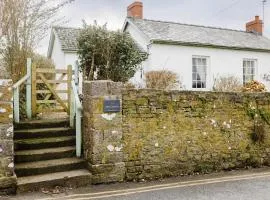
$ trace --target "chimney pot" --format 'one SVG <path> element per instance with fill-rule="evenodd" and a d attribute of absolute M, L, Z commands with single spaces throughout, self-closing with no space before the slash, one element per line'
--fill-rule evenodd
<path fill-rule="evenodd" d="M 143 17 L 143 3 L 140 1 L 135 1 L 135 2 L 128 6 L 127 11 L 127 17 L 130 17 L 142 19 Z"/>
<path fill-rule="evenodd" d="M 246 24 L 246 32 L 253 32 L 258 34 L 261 35 L 263 34 L 263 21 L 259 19 L 261 18 L 259 16 L 255 16 L 255 20 L 251 21 L 247 23 Z"/>
<path fill-rule="evenodd" d="M 255 21 L 259 21 L 260 20 L 259 16 L 255 16 Z"/>

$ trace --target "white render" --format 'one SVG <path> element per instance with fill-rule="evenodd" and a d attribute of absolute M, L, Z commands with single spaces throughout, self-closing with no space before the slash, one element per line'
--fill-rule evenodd
<path fill-rule="evenodd" d="M 57 34 L 55 33 L 53 29 L 52 28 L 51 36 L 48 53 L 47 57 L 51 59 L 55 65 L 56 69 L 67 69 L 68 66 L 71 65 L 74 71 L 75 65 L 75 64 L 78 60 L 78 55 L 76 51 L 67 51 L 62 49 L 60 41 Z M 79 85 L 80 93 L 82 93 L 82 75 L 80 75 L 80 80 Z M 66 89 L 66 88 L 65 84 L 58 84 L 60 85 L 56 88 L 60 90 Z M 66 95 L 60 95 L 64 98 L 68 98 L 66 97 L 65 97 Z M 60 74 L 58 77 L 55 78 L 59 78 Z"/>
<path fill-rule="evenodd" d="M 56 69 L 67 69 L 67 66 L 70 65 L 74 66 L 76 61 L 78 60 L 78 56 L 76 51 L 71 52 L 62 50 L 61 46 L 60 41 L 57 35 L 52 32 L 51 39 L 52 45 L 51 43 L 52 48 L 51 53 L 49 51 L 48 56 L 48 58 L 52 59 L 56 67 Z"/>
<path fill-rule="evenodd" d="M 243 59 L 257 59 L 256 74 L 256 80 L 265 84 L 270 91 L 270 81 L 268 76 L 268 81 L 265 80 L 267 74 L 270 75 L 270 53 L 266 52 L 247 51 L 243 50 L 223 49 L 189 46 L 162 44 L 158 44 L 152 43 L 133 23 L 126 23 L 123 30 L 130 33 L 131 37 L 149 54 L 148 60 L 143 63 L 143 73 L 155 70 L 169 70 L 178 74 L 184 90 L 212 90 L 214 83 L 214 79 L 223 76 L 232 75 L 238 77 L 242 82 L 243 78 Z M 205 89 L 192 89 L 192 56 L 204 56 L 209 57 L 209 65 L 207 69 L 207 81 Z M 144 80 L 141 77 L 141 72 L 137 72 L 136 76 L 132 80 L 133 83 L 137 85 L 143 85 Z"/>

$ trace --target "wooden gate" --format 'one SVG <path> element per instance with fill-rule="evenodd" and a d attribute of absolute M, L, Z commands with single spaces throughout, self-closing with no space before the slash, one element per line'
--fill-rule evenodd
<path fill-rule="evenodd" d="M 70 110 L 71 92 L 72 70 L 72 66 L 68 66 L 67 70 L 47 68 L 36 68 L 33 64 L 32 69 L 32 78 L 31 82 L 32 86 L 32 114 L 34 117 L 37 113 L 48 112 L 66 112 L 70 115 Z"/>

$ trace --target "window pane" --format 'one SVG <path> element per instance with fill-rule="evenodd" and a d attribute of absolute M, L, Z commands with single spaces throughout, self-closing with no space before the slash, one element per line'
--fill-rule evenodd
<path fill-rule="evenodd" d="M 195 88 L 197 88 L 197 84 L 196 83 L 198 82 L 193 81 L 192 87 Z"/>
<path fill-rule="evenodd" d="M 202 88 L 206 88 L 206 82 L 204 82 L 206 81 L 202 82 Z"/>
<path fill-rule="evenodd" d="M 246 72 L 249 76 L 252 72 L 251 71 L 251 67 L 248 67 L 246 71 Z"/>
<path fill-rule="evenodd" d="M 199 80 L 197 81 L 201 80 L 201 75 L 200 77 L 199 73 L 197 73 L 197 77 L 196 80 Z"/>
<path fill-rule="evenodd" d="M 250 65 L 250 61 L 247 61 L 247 66 L 249 69 Z"/>
<path fill-rule="evenodd" d="M 202 59 L 202 66 L 203 64 L 206 68 L 207 62 L 206 64 L 206 59 L 204 59 L 206 58 Z"/>
<path fill-rule="evenodd" d="M 192 64 L 194 67 L 197 63 L 196 62 L 196 58 L 192 58 Z"/>
<path fill-rule="evenodd" d="M 255 67 L 252 67 L 251 70 L 251 74 L 254 75 L 255 73 Z"/>
<path fill-rule="evenodd" d="M 248 65 L 246 65 L 246 61 L 243 61 L 243 66 L 244 68 Z"/>
<path fill-rule="evenodd" d="M 243 63 L 243 83 L 245 84 L 253 80 L 254 80 L 256 72 L 255 66 L 256 64 L 256 60 L 244 60 Z"/>
<path fill-rule="evenodd" d="M 200 80 L 197 84 L 197 88 L 202 88 L 202 82 Z"/>
<path fill-rule="evenodd" d="M 255 62 L 254 61 L 250 61 L 250 67 L 254 67 Z"/>
<path fill-rule="evenodd" d="M 197 72 L 197 67 L 194 65 L 192 68 L 192 72 L 195 72 L 193 73 Z"/>
<path fill-rule="evenodd" d="M 197 62 L 198 66 L 202 65 L 202 60 L 203 59 L 199 58 L 197 60 L 198 64 Z"/>
<path fill-rule="evenodd" d="M 206 75 L 205 73 L 202 77 L 201 75 L 201 80 L 205 82 L 206 80 Z"/>
<path fill-rule="evenodd" d="M 197 74 L 195 73 L 192 74 L 192 79 L 193 81 L 197 79 Z"/>
<path fill-rule="evenodd" d="M 252 75 L 248 75 L 246 76 L 247 82 L 253 81 L 252 80 Z"/>
<path fill-rule="evenodd" d="M 206 84 L 206 78 L 207 64 L 207 60 L 208 59 L 199 57 L 197 58 L 192 58 L 192 62 L 193 66 L 192 67 L 192 87 L 195 88 L 205 88 Z"/>

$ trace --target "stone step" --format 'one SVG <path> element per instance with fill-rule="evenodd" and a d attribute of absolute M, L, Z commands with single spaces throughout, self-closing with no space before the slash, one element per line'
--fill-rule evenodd
<path fill-rule="evenodd" d="M 66 158 L 75 156 L 76 151 L 76 147 L 75 146 L 71 146 L 71 147 L 50 148 L 46 149 L 30 150 L 16 151 L 15 154 L 15 161 L 16 163 L 29 162 L 39 161 L 46 160 L 58 159 L 62 158 Z"/>
<path fill-rule="evenodd" d="M 59 127 L 69 127 L 69 119 L 55 119 L 53 120 L 34 120 L 22 122 L 18 123 L 14 125 L 15 130 L 28 129 L 48 128 Z"/>
<path fill-rule="evenodd" d="M 64 137 L 58 137 L 52 138 L 54 137 L 48 138 L 29 139 L 15 140 L 14 142 L 15 146 L 14 147 L 16 151 L 23 150 L 42 149 L 48 148 L 59 147 L 74 146 L 76 143 L 76 137 L 74 136 L 66 136 Z"/>
<path fill-rule="evenodd" d="M 14 139 L 22 139 L 39 138 L 58 137 L 63 136 L 69 136 L 75 134 L 75 133 L 74 129 L 69 128 L 65 127 L 59 127 L 55 128 L 29 129 L 15 130 L 14 133 Z"/>
<path fill-rule="evenodd" d="M 90 174 L 88 170 L 81 169 L 83 170 L 77 170 L 61 172 L 48 174 L 24 177 L 19 177 L 17 181 L 18 181 L 18 185 L 17 192 L 19 193 L 33 191 L 37 191 L 43 188 L 54 188 L 55 186 L 70 187 L 74 188 L 84 186 L 91 184 L 91 172 Z"/>
<path fill-rule="evenodd" d="M 41 161 L 24 163 L 20 163 L 15 165 L 15 172 L 17 176 L 17 177 L 21 177 L 37 175 L 42 174 L 53 173 L 67 171 L 72 170 L 81 169 L 85 168 L 85 161 L 81 159 L 75 158 L 62 158 L 64 159 L 60 159 Z"/>

